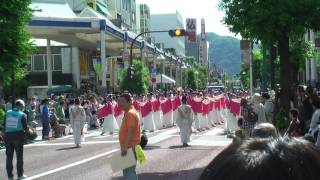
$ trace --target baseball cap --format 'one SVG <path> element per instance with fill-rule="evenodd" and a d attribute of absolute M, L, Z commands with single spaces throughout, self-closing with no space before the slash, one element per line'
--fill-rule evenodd
<path fill-rule="evenodd" d="M 15 103 L 17 106 L 22 105 L 20 106 L 25 106 L 25 104 L 23 100 L 22 99 L 18 99 L 18 101 L 17 99 Z"/>

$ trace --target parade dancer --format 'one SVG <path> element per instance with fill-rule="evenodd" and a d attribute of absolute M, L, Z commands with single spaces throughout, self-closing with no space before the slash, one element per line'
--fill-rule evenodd
<path fill-rule="evenodd" d="M 103 134 L 107 132 L 110 134 L 113 134 L 114 132 L 119 131 L 119 127 L 117 122 L 115 118 L 113 113 L 113 109 L 112 98 L 110 97 L 108 97 L 107 101 L 104 107 L 100 109 L 99 113 L 98 114 L 98 119 L 100 119 L 104 118 L 103 126 L 101 135 L 105 135 Z"/>
<path fill-rule="evenodd" d="M 182 106 L 181 104 L 178 108 L 177 125 L 178 125 L 180 129 L 180 133 L 181 141 L 184 147 L 187 146 L 188 146 L 188 142 L 190 142 L 190 138 L 192 131 L 192 110 L 191 106 L 187 105 L 187 98 L 184 94 L 184 96 L 182 96 Z"/>
<path fill-rule="evenodd" d="M 147 102 L 142 105 L 141 106 L 141 113 L 143 124 L 143 129 L 144 131 L 148 131 L 153 132 L 155 130 L 155 126 L 153 114 L 151 99 L 152 95 L 148 95 L 148 97 Z"/>
<path fill-rule="evenodd" d="M 162 118 L 160 110 L 160 103 L 158 99 L 153 98 L 151 101 L 152 105 L 152 107 L 154 118 L 155 128 L 158 129 L 158 130 L 163 128 L 162 125 Z"/>
<path fill-rule="evenodd" d="M 83 130 L 84 124 L 86 120 L 86 116 L 84 108 L 81 106 L 80 105 L 80 101 L 77 97 L 77 99 L 75 99 L 75 106 L 71 108 L 70 121 L 73 131 L 74 141 L 76 145 L 77 148 L 79 148 L 81 143 L 82 139 L 81 139 L 83 135 Z"/>

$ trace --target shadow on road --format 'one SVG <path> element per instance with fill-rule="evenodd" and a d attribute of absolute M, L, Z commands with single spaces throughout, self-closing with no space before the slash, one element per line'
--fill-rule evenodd
<path fill-rule="evenodd" d="M 182 180 L 180 179 L 187 180 L 198 180 L 204 168 L 195 168 L 197 169 L 184 170 L 180 171 L 166 172 L 160 172 L 148 173 L 144 173 L 138 174 L 138 176 L 139 180 L 165 180 Z M 120 180 L 124 178 L 120 177 L 115 177 L 111 179 L 114 180 Z"/>
<path fill-rule="evenodd" d="M 58 151 L 63 151 L 67 150 L 80 149 L 78 147 L 74 146 L 74 147 L 60 148 L 55 150 Z"/>
<path fill-rule="evenodd" d="M 159 149 L 162 147 L 160 146 L 151 146 L 147 145 L 144 149 L 144 150 L 148 150 Z"/>
<path fill-rule="evenodd" d="M 185 147 L 181 145 L 177 145 L 175 146 L 170 146 L 169 149 L 177 149 L 190 147 L 191 146 L 187 146 Z"/>

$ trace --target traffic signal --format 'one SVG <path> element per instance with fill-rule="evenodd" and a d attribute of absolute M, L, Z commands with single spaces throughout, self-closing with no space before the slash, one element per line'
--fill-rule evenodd
<path fill-rule="evenodd" d="M 135 74 L 135 68 L 134 70 L 133 66 L 131 66 L 128 68 L 128 72 L 126 73 L 128 73 L 128 77 L 131 79 L 133 79 Z"/>
<path fill-rule="evenodd" d="M 173 30 L 169 30 L 169 35 L 172 37 L 179 37 L 186 36 L 186 31 L 183 29 L 171 29 Z"/>

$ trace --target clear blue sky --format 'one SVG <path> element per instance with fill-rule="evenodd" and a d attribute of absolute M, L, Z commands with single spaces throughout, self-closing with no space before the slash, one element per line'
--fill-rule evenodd
<path fill-rule="evenodd" d="M 236 36 L 228 30 L 228 29 L 221 21 L 224 15 L 224 12 L 218 10 L 218 0 L 137 0 L 137 3 L 141 4 L 142 3 L 149 5 L 151 14 L 172 13 L 176 12 L 176 10 L 182 15 L 184 19 L 187 18 L 196 18 L 198 26 L 198 33 L 200 33 L 200 22 L 201 18 L 204 18 L 206 22 L 206 32 L 214 32 L 220 35 Z"/>

